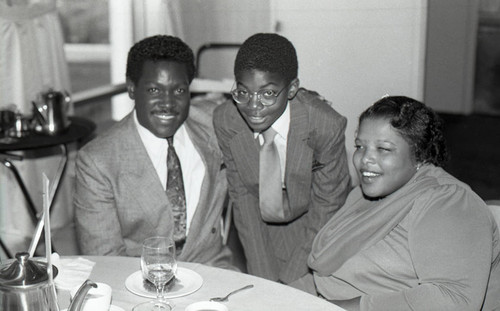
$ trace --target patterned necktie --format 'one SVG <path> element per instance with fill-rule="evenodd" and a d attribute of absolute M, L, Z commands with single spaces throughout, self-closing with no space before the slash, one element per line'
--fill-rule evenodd
<path fill-rule="evenodd" d="M 264 221 L 275 222 L 282 222 L 285 218 L 283 206 L 283 196 L 281 176 L 281 168 L 279 154 L 274 139 L 277 133 L 274 129 L 271 128 L 261 133 L 263 137 L 264 142 L 260 149 L 259 172 L 259 199 L 261 215 Z"/>
<path fill-rule="evenodd" d="M 166 194 L 172 206 L 172 210 L 174 219 L 174 231 L 173 238 L 176 245 L 176 250 L 177 256 L 181 251 L 186 239 L 186 203 L 181 166 L 173 144 L 173 137 L 168 137 L 167 140 L 168 144 L 167 165 L 167 177 Z"/>

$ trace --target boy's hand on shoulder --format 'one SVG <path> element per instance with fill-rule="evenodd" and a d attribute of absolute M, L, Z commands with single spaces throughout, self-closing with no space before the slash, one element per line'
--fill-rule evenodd
<path fill-rule="evenodd" d="M 332 106 L 332 102 L 329 101 L 325 99 L 325 98 L 315 91 L 309 90 L 302 87 L 298 89 L 297 95 L 302 97 L 306 99 L 312 100 L 314 99 L 319 100 L 324 102 L 330 106 Z"/>

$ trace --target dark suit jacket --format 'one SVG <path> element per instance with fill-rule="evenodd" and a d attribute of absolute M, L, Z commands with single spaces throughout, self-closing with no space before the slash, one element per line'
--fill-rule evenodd
<path fill-rule="evenodd" d="M 287 154 L 285 176 L 286 191 L 291 209 L 306 211 L 293 221 L 282 224 L 273 224 L 264 222 L 261 217 L 258 198 L 259 182 L 259 147 L 252 133 L 232 101 L 228 101 L 217 108 L 214 113 L 214 126 L 227 169 L 230 196 L 234 202 L 234 218 L 236 227 L 246 255 L 248 271 L 252 274 L 289 283 L 307 273 L 307 258 L 310 252 L 313 239 L 318 231 L 343 204 L 350 188 L 350 177 L 347 164 L 344 133 L 346 125 L 346 119 L 331 108 L 329 104 L 311 92 L 301 89 L 290 103 L 291 118 L 287 144 Z"/>
<path fill-rule="evenodd" d="M 170 204 L 156 172 L 139 135 L 131 113 L 105 133 L 90 142 L 79 151 L 76 163 L 76 188 L 74 200 L 77 237 L 83 253 L 91 255 L 118 255 L 141 256 L 141 243 L 145 238 L 156 235 L 171 236 L 174 224 Z M 221 267 L 229 266 L 230 250 L 222 244 L 221 230 L 221 215 L 227 194 L 227 182 L 225 172 L 222 168 L 222 155 L 218 147 L 212 125 L 212 114 L 215 104 L 208 101 L 191 104 L 189 115 L 185 123 L 186 129 L 205 165 L 206 172 L 202 185 L 199 202 L 191 223 L 186 242 L 179 260 L 204 263 Z"/>

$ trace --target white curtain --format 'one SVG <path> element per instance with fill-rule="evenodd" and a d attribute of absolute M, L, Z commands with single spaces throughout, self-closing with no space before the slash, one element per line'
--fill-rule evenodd
<path fill-rule="evenodd" d="M 64 55 L 62 31 L 56 8 L 55 0 L 38 1 L 33 3 L 26 1 L 0 0 L 0 103 L 0 107 L 12 103 L 16 104 L 22 113 L 31 113 L 31 102 L 42 89 L 50 87 L 71 91 L 67 66 Z"/>
<path fill-rule="evenodd" d="M 49 88 L 71 91 L 68 70 L 63 49 L 63 36 L 59 18 L 57 12 L 55 0 L 34 1 L 22 0 L 0 0 L 0 110 L 13 103 L 23 115 L 31 116 L 31 101 L 35 99 L 38 93 Z M 11 252 L 27 251 L 35 228 L 28 214 L 24 198 L 11 171 L 3 165 L 0 165 L 0 236 Z M 44 155 L 38 155 L 34 158 L 21 161 L 12 161 L 22 176 L 38 210 L 42 210 L 42 188 L 41 175 L 44 171 L 50 179 L 54 179 L 61 156 L 53 155 L 57 150 L 44 150 Z M 68 161 L 68 166 L 51 212 L 53 230 L 67 226 L 72 220 L 71 195 L 73 167 L 70 166 L 73 161 Z M 72 151 L 70 158 L 75 155 Z"/>

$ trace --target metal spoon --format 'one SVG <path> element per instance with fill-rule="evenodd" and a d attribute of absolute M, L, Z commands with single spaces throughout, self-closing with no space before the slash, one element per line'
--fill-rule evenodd
<path fill-rule="evenodd" d="M 221 297 L 215 297 L 210 299 L 210 301 L 221 302 L 227 301 L 229 297 L 230 296 L 238 292 L 247 289 L 252 288 L 255 286 L 252 284 L 245 286 L 239 289 L 233 291 L 226 295 L 227 296 Z"/>

